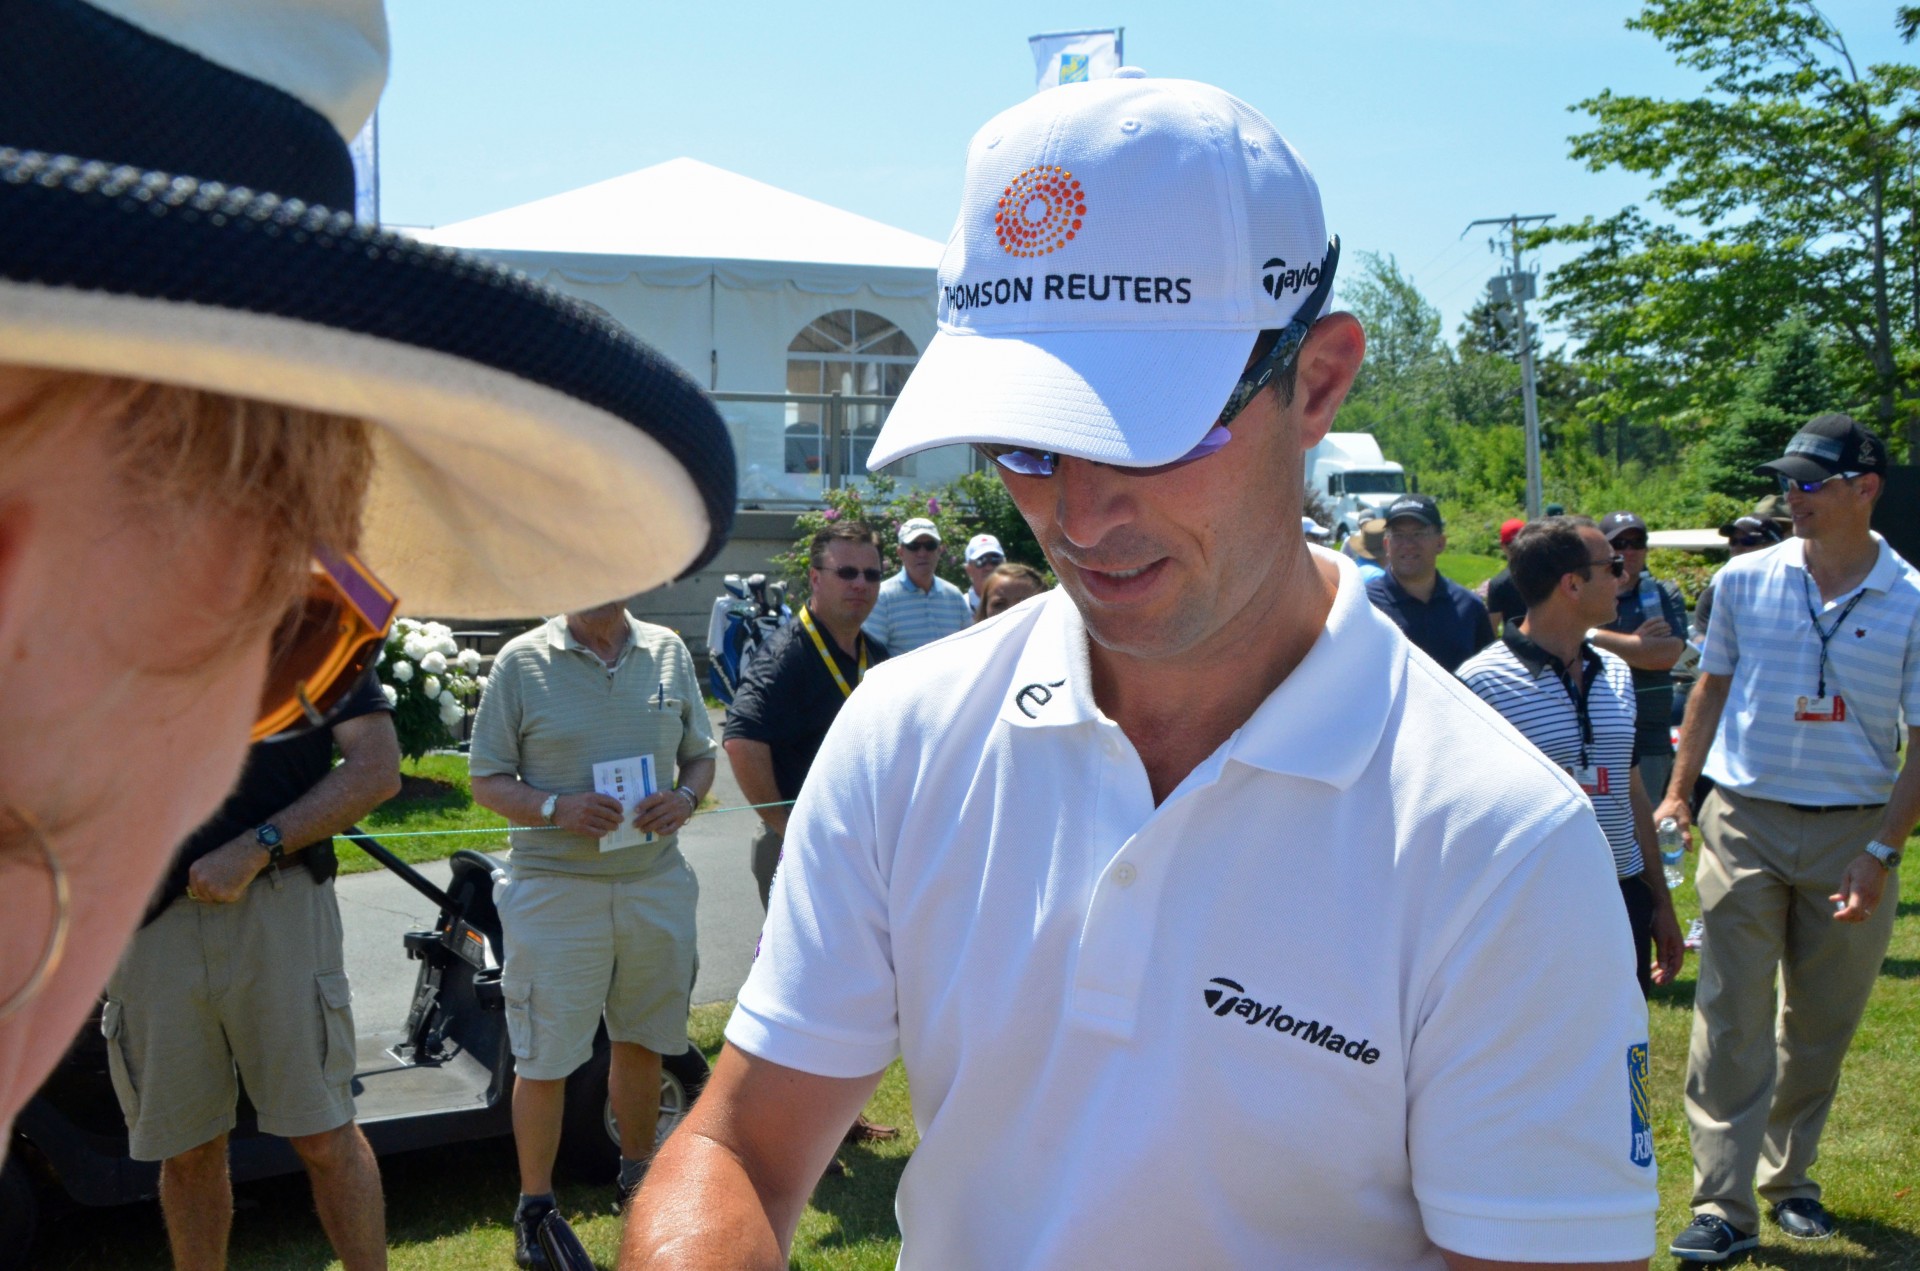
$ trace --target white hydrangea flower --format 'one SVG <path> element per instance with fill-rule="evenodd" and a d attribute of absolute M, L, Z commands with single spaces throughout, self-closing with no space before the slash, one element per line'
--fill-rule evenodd
<path fill-rule="evenodd" d="M 467 649 L 459 652 L 456 660 L 461 668 L 470 674 L 477 672 L 482 660 L 481 654 L 474 649 Z"/>
<path fill-rule="evenodd" d="M 422 669 L 431 674 L 438 675 L 444 673 L 447 669 L 447 661 L 445 657 L 437 648 L 423 655 L 420 661 Z"/>
<path fill-rule="evenodd" d="M 436 699 L 443 707 L 456 707 L 460 705 L 453 692 L 449 689 L 443 689 Z"/>
<path fill-rule="evenodd" d="M 427 674 L 422 683 L 422 690 L 428 699 L 437 700 L 441 690 L 440 680 L 431 674 Z"/>
<path fill-rule="evenodd" d="M 381 687 L 387 701 L 390 706 L 397 705 L 398 697 L 398 690 L 393 686 L 389 684 L 383 684 Z"/>
<path fill-rule="evenodd" d="M 402 659 L 395 661 L 391 669 L 391 676 L 398 681 L 403 683 L 413 680 L 415 669 L 413 663 Z"/>
<path fill-rule="evenodd" d="M 452 705 L 443 705 L 440 711 L 440 720 L 450 729 L 456 727 L 464 717 L 464 710 L 456 703 Z"/>
<path fill-rule="evenodd" d="M 484 675 L 475 677 L 474 683 L 478 692 L 484 693 L 488 685 L 489 677 Z"/>
<path fill-rule="evenodd" d="M 402 646 L 404 655 L 412 660 L 419 661 L 430 651 L 430 647 L 418 634 L 409 634 Z"/>
<path fill-rule="evenodd" d="M 454 657 L 459 653 L 459 647 L 457 642 L 450 634 L 441 638 L 436 647 L 439 652 L 449 658 Z"/>

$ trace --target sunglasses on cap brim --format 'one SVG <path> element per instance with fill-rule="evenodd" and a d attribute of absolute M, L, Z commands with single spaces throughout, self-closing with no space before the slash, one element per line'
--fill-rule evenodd
<path fill-rule="evenodd" d="M 270 665 L 251 739 L 256 742 L 283 740 L 325 725 L 375 660 L 396 615 L 399 600 L 354 554 L 336 554 L 315 544 L 307 593 L 300 603 L 276 628 L 270 648 Z"/>
<path fill-rule="evenodd" d="M 1328 304 L 1340 253 L 1340 242 L 1337 235 L 1330 238 L 1319 280 L 1265 356 L 1243 372 L 1212 427 L 1192 450 L 1168 463 L 1147 467 L 1111 465 L 1136 476 L 1154 476 L 1192 463 L 1218 452 L 1233 439 L 1229 426 L 1260 391 L 1297 356 L 1312 327 Z M 975 451 L 1007 470 L 1021 476 L 1047 478 L 1056 473 L 1061 453 L 996 443 L 973 443 Z"/>

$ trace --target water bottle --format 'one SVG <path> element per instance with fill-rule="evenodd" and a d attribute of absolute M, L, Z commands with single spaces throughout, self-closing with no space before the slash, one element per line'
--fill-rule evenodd
<path fill-rule="evenodd" d="M 1680 831 L 1677 820 L 1669 817 L 1660 819 L 1656 828 L 1666 882 L 1670 891 L 1678 888 L 1685 877 L 1679 866 L 1685 849 L 1685 840 Z"/>

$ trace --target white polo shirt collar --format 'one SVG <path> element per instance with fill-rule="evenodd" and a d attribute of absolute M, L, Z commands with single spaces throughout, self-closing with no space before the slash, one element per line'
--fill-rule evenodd
<path fill-rule="evenodd" d="M 1890 590 L 1902 576 L 1901 564 L 1896 554 L 1878 532 L 1871 532 L 1879 550 L 1874 564 L 1863 582 L 1830 602 L 1821 597 L 1816 583 L 1812 592 L 1817 607 L 1829 607 L 1844 600 L 1856 591 L 1865 590 L 1884 593 Z M 1806 563 L 1806 540 L 1794 537 L 1780 546 L 1785 562 L 1798 571 L 1809 574 L 1811 584 L 1810 571 Z"/>
<path fill-rule="evenodd" d="M 1395 653 L 1396 630 L 1372 607 L 1354 564 L 1339 554 L 1313 546 L 1315 561 L 1333 561 L 1341 581 L 1324 628 L 1305 658 L 1263 702 L 1224 748 L 1222 758 L 1276 773 L 1316 780 L 1343 790 L 1356 781 L 1378 748 L 1405 664 Z M 1049 593 L 1022 652 L 1000 717 L 1015 728 L 1044 728 L 1108 722 L 1092 696 L 1087 628 L 1067 595 L 1058 589 Z"/>

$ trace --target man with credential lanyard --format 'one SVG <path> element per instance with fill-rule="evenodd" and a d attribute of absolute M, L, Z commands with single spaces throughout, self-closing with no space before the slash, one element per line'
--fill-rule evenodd
<path fill-rule="evenodd" d="M 1920 764 L 1899 764 L 1903 712 L 1909 749 L 1920 735 L 1920 575 L 1869 527 L 1889 462 L 1881 439 L 1845 415 L 1813 419 L 1792 438 L 1784 457 L 1758 468 L 1782 482 L 1797 537 L 1730 561 L 1717 577 L 1714 609 L 1668 792 L 1656 815 L 1690 825 L 1687 796 L 1703 768 L 1716 787 L 1700 810 L 1703 849 L 1697 875 L 1704 930 L 1686 1093 L 1694 1165 L 1693 1222 L 1670 1246 L 1683 1261 L 1724 1261 L 1758 1244 L 1755 1189 L 1786 1236 L 1818 1240 L 1836 1227 L 1810 1171 L 1848 1047 L 1883 963 L 1897 908 L 1901 849 L 1920 815 Z"/>
<path fill-rule="evenodd" d="M 706 1092 L 665 1148 L 628 1221 L 622 1267 L 784 1268 L 796 1223 L 842 1132 L 896 1055 L 904 1060 L 921 1138 L 897 1191 L 902 1268 L 1313 1267 L 1432 1271 L 1517 1263 L 1643 1268 L 1653 1247 L 1656 1186 L 1643 1100 L 1647 1023 L 1629 952 L 1606 845 L 1583 793 L 1373 608 L 1351 562 L 1302 539 L 1303 452 L 1325 435 L 1362 361 L 1365 335 L 1352 315 L 1326 312 L 1337 261 L 1314 180 L 1287 142 L 1251 107 L 1214 87 L 1123 68 L 1113 77 L 1046 90 L 989 121 L 970 145 L 961 214 L 940 268 L 940 327 L 883 427 L 869 462 L 970 442 L 990 459 L 1061 585 L 923 652 L 875 666 L 839 712 L 795 806 L 759 952 Z"/>
<path fill-rule="evenodd" d="M 1649 795 L 1644 787 L 1635 752 L 1636 702 L 1631 671 L 1621 658 L 1592 646 L 1587 631 L 1611 620 L 1616 608 L 1616 584 L 1626 567 L 1590 518 L 1554 517 L 1524 526 L 1508 543 L 1511 581 L 1519 596 L 1518 620 L 1506 624 L 1501 638 L 1462 665 L 1457 672 L 1463 683 L 1573 778 L 1589 798 L 1609 844 L 1633 938 L 1636 976 L 1643 995 L 1675 980 L 1686 952 L 1661 865 Z M 1657 944 L 1658 962 L 1649 954 Z"/>
<path fill-rule="evenodd" d="M 877 536 L 865 523 L 839 521 L 818 532 L 810 542 L 809 597 L 797 620 L 780 628 L 751 663 L 727 715 L 722 741 L 743 794 L 756 807 L 761 823 L 751 848 L 750 863 L 764 908 L 767 903 L 791 809 L 829 727 L 868 669 L 889 657 L 889 650 L 862 629 L 873 609 L 883 574 Z"/>

